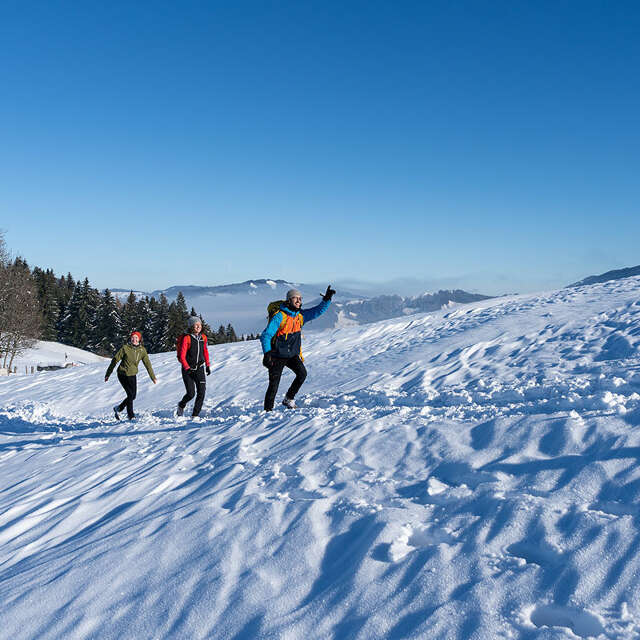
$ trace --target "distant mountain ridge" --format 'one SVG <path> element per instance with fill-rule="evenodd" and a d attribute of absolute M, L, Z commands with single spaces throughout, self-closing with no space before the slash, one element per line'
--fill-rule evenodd
<path fill-rule="evenodd" d="M 292 288 L 298 288 L 303 294 L 303 307 L 308 308 L 318 303 L 327 285 L 296 283 L 281 279 L 258 278 L 238 283 L 213 286 L 197 286 L 193 285 L 175 286 L 151 292 L 133 292 L 137 295 L 158 297 L 163 293 L 171 302 L 181 290 L 189 307 L 194 306 L 212 327 L 231 323 L 239 334 L 262 332 L 266 323 L 266 308 L 269 302 L 280 299 L 285 299 L 287 291 Z M 463 304 L 487 299 L 491 296 L 470 293 L 462 290 L 446 290 L 409 297 L 394 295 L 384 295 L 372 297 L 352 291 L 343 290 L 338 287 L 334 302 L 328 310 L 304 330 L 316 330 L 352 324 L 364 324 L 420 312 L 434 311 L 453 303 Z M 131 290 L 113 289 L 113 293 L 123 300 Z"/>
<path fill-rule="evenodd" d="M 179 291 L 182 291 L 185 296 L 192 295 L 238 294 L 247 293 L 252 295 L 261 290 L 266 291 L 274 291 L 278 289 L 285 288 L 290 289 L 295 285 L 285 280 L 257 279 L 255 280 L 249 280 L 239 283 L 211 286 L 172 286 L 167 289 L 154 291 L 151 295 L 158 296 L 163 293 L 170 299 L 176 296 Z"/>
<path fill-rule="evenodd" d="M 580 281 L 567 285 L 567 287 L 575 287 L 588 285 L 607 282 L 607 281 L 620 279 L 640 275 L 640 264 L 638 266 L 609 271 L 599 275 L 590 276 Z"/>
<path fill-rule="evenodd" d="M 243 282 L 211 286 L 185 285 L 175 285 L 168 288 L 155 290 L 151 292 L 133 291 L 137 296 L 159 297 L 162 293 L 170 300 L 174 300 L 180 290 L 185 297 L 226 294 L 234 295 L 239 294 L 259 295 L 260 292 L 271 294 L 283 292 L 283 297 L 290 288 L 325 289 L 327 284 L 302 284 L 280 279 L 261 279 L 247 280 Z M 349 291 L 341 290 L 341 295 L 351 298 L 368 298 L 366 295 Z M 116 295 L 120 297 L 129 295 L 131 289 L 110 289 Z"/>
<path fill-rule="evenodd" d="M 429 312 L 438 310 L 452 303 L 462 304 L 485 300 L 492 296 L 473 294 L 459 289 L 457 290 L 441 290 L 435 293 L 425 293 L 418 296 L 406 297 L 395 295 L 384 295 L 364 300 L 347 302 L 343 304 L 337 303 L 336 307 L 340 307 L 348 315 L 357 319 L 358 323 L 369 323 L 415 313 Z"/>

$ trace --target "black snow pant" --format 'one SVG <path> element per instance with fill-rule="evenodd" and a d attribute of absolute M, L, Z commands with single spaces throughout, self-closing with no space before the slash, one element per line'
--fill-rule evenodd
<path fill-rule="evenodd" d="M 118 411 L 122 412 L 126 406 L 128 419 L 130 420 L 135 417 L 133 409 L 133 401 L 136 397 L 137 393 L 137 380 L 136 376 L 127 376 L 118 372 L 117 377 L 128 396 L 118 405 Z"/>
<path fill-rule="evenodd" d="M 307 376 L 307 371 L 299 355 L 289 358 L 283 358 L 273 357 L 273 365 L 268 369 L 269 375 L 269 385 L 265 396 L 264 405 L 265 410 L 270 411 L 273 409 L 275 399 L 284 367 L 288 367 L 297 375 L 286 393 L 287 398 L 293 399 L 301 387 Z"/>
<path fill-rule="evenodd" d="M 197 417 L 199 414 L 205 397 L 206 387 L 206 374 L 204 365 L 192 370 L 188 370 L 182 369 L 182 377 L 186 389 L 186 393 L 180 401 L 179 405 L 183 410 L 187 404 L 195 395 L 196 398 L 193 409 L 192 416 Z"/>

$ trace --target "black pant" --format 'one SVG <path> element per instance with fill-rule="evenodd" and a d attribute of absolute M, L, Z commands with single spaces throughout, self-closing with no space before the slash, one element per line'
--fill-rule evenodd
<path fill-rule="evenodd" d="M 182 369 L 182 376 L 186 391 L 185 396 L 179 401 L 179 405 L 183 410 L 187 404 L 195 395 L 196 397 L 192 414 L 194 417 L 199 415 L 205 397 L 206 387 L 206 374 L 204 365 L 192 370 L 188 370 Z"/>
<path fill-rule="evenodd" d="M 307 371 L 300 357 L 297 355 L 290 358 L 283 358 L 273 357 L 273 365 L 268 369 L 269 373 L 269 385 L 265 396 L 264 405 L 265 410 L 269 411 L 273 409 L 275 399 L 284 367 L 288 367 L 297 375 L 286 393 L 287 398 L 293 399 L 307 377 Z"/>
<path fill-rule="evenodd" d="M 127 376 L 119 372 L 118 372 L 117 377 L 128 396 L 118 405 L 118 411 L 122 412 L 126 406 L 128 418 L 131 420 L 135 417 L 133 409 L 133 401 L 136 397 L 137 393 L 137 381 L 136 376 Z"/>

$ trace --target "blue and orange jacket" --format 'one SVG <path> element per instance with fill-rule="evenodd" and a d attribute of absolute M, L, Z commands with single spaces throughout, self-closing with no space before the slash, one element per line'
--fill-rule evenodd
<path fill-rule="evenodd" d="M 279 311 L 274 314 L 260 337 L 263 353 L 272 352 L 272 340 L 275 336 L 273 346 L 273 354 L 278 357 L 289 358 L 300 354 L 301 342 L 301 328 L 303 324 L 312 321 L 326 311 L 331 302 L 323 300 L 317 305 L 309 309 L 296 311 L 290 309 L 286 303 L 281 306 Z"/>

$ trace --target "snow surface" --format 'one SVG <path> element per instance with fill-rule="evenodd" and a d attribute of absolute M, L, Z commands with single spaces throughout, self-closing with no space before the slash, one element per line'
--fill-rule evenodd
<path fill-rule="evenodd" d="M 16 357 L 13 364 L 18 367 L 17 375 L 21 375 L 25 373 L 25 366 L 29 368 L 39 366 L 48 366 L 52 365 L 62 367 L 73 364 L 107 363 L 108 365 L 109 360 L 87 351 L 55 342 L 47 341 L 38 341 L 34 346 Z"/>
<path fill-rule="evenodd" d="M 151 356 L 159 381 L 154 387 L 142 368 L 139 376 L 138 421 L 116 423 L 109 412 L 123 395 L 114 377 L 104 384 L 105 364 L 0 380 L 0 594 L 3 638 L 454 638 L 639 638 L 640 628 L 640 277 L 579 288 L 489 301 L 357 327 L 346 327 L 307 335 L 303 346 L 309 375 L 300 395 L 300 410 L 261 411 L 266 379 L 257 342 L 217 346 L 202 418 L 174 418 L 173 409 L 184 391 L 174 353 Z M 292 378 L 285 373 L 281 393 Z"/>

